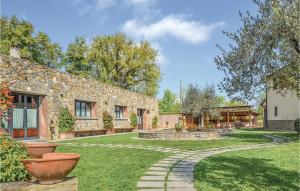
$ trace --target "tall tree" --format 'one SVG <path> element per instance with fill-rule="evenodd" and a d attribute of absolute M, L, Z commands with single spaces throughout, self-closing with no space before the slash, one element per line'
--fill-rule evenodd
<path fill-rule="evenodd" d="M 254 98 L 258 98 L 261 93 L 265 90 L 266 85 L 282 93 L 286 90 L 299 91 L 299 74 L 300 52 L 300 0 L 266 0 L 262 1 L 254 0 L 259 8 L 257 16 L 251 16 L 248 11 L 245 15 L 239 14 L 244 25 L 234 32 L 224 32 L 227 37 L 233 42 L 229 45 L 230 49 L 226 51 L 223 47 L 218 46 L 222 53 L 214 59 L 220 70 L 225 72 L 226 76 L 220 87 L 227 92 L 228 96 L 232 98 L 240 98 L 250 100 Z"/>
<path fill-rule="evenodd" d="M 218 97 L 216 94 L 215 87 L 212 85 L 208 85 L 203 88 L 201 88 L 196 83 L 195 85 L 191 84 L 190 84 L 186 90 L 186 94 L 183 101 L 182 106 L 183 113 L 189 114 L 199 119 L 201 126 L 203 126 L 204 118 L 204 114 L 208 114 L 212 117 L 217 117 L 219 113 L 217 111 L 215 107 L 219 106 L 219 102 L 220 102 Z"/>
<path fill-rule="evenodd" d="M 168 89 L 164 91 L 164 93 L 163 97 L 159 102 L 159 111 L 162 112 L 179 112 L 181 111 L 181 107 L 179 102 L 178 101 L 176 94 L 171 91 L 171 90 Z"/>
<path fill-rule="evenodd" d="M 76 37 L 74 42 L 70 43 L 66 51 L 65 58 L 64 62 L 65 62 L 67 72 L 78 75 L 86 77 L 91 75 L 91 65 L 88 60 L 88 55 L 89 47 L 86 42 L 86 39 L 83 37 Z"/>
<path fill-rule="evenodd" d="M 96 79 L 130 90 L 142 93 L 151 96 L 156 96 L 158 89 L 158 83 L 160 79 L 160 70 L 156 63 L 157 51 L 153 49 L 149 43 L 145 41 L 138 44 L 131 40 L 121 33 L 117 33 L 116 35 L 108 36 L 98 36 L 94 38 L 89 54 L 89 61 L 92 66 L 92 76 Z"/>
<path fill-rule="evenodd" d="M 57 43 L 53 43 L 48 36 L 48 35 L 42 32 L 38 32 L 36 36 L 35 34 L 34 27 L 30 22 L 22 20 L 18 20 L 17 17 L 13 16 L 10 18 L 1 16 L 0 19 L 0 53 L 5 55 L 9 55 L 9 51 L 11 47 L 15 46 L 20 49 L 20 54 L 22 58 L 26 58 L 35 62 L 39 64 L 55 67 L 59 65 L 63 56 L 61 48 Z"/>

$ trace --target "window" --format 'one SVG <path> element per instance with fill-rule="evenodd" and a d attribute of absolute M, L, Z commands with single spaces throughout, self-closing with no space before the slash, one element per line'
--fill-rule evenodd
<path fill-rule="evenodd" d="M 90 102 L 76 101 L 75 102 L 75 116 L 78 117 L 91 117 L 91 104 Z"/>
<path fill-rule="evenodd" d="M 278 107 L 276 105 L 274 108 L 274 116 L 278 116 Z"/>
<path fill-rule="evenodd" d="M 122 106 L 115 106 L 115 118 L 118 119 L 123 119 L 124 117 L 124 113 L 126 109 L 126 107 Z"/>

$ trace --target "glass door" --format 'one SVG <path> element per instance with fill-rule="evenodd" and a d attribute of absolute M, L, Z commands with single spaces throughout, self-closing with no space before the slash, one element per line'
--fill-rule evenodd
<path fill-rule="evenodd" d="M 38 105 L 39 97 L 37 96 L 28 95 L 20 94 L 13 94 L 14 98 L 14 102 L 15 108 L 11 109 L 8 113 L 7 128 L 9 129 L 9 133 L 13 138 L 26 139 L 34 138 L 38 138 L 38 117 L 39 119 L 38 112 Z"/>
<path fill-rule="evenodd" d="M 142 109 L 137 109 L 137 120 L 138 124 L 137 122 L 138 126 L 138 129 L 142 130 L 143 128 L 143 120 L 144 110 Z"/>

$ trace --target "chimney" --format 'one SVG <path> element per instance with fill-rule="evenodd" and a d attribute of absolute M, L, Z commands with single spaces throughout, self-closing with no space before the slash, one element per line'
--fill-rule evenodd
<path fill-rule="evenodd" d="M 20 51 L 18 47 L 16 46 L 12 46 L 10 49 L 10 57 L 15 58 L 21 59 L 20 58 Z"/>

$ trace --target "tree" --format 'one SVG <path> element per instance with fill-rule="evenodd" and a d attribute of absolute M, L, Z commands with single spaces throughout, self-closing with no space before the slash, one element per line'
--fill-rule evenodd
<path fill-rule="evenodd" d="M 38 32 L 35 36 L 34 27 L 30 22 L 22 20 L 18 20 L 14 15 L 10 18 L 6 17 L 0 17 L 0 26 L 1 24 L 0 33 L 0 53 L 5 55 L 9 55 L 10 48 L 14 46 L 20 48 L 20 56 L 40 64 L 52 67 L 57 67 L 60 65 L 63 54 L 60 46 L 56 43 L 51 42 L 51 41 L 47 34 L 42 32 Z"/>
<path fill-rule="evenodd" d="M 219 70 L 224 71 L 226 76 L 220 86 L 231 98 L 240 98 L 250 100 L 259 96 L 265 89 L 267 85 L 272 88 L 282 93 L 286 90 L 290 90 L 295 91 L 299 90 L 299 74 L 300 52 L 300 21 L 299 17 L 300 13 L 300 0 L 266 0 L 264 1 L 254 1 L 259 7 L 257 16 L 251 16 L 249 12 L 245 15 L 239 14 L 244 25 L 234 32 L 223 32 L 233 43 L 228 44 L 230 48 L 227 52 L 224 48 L 218 46 L 222 54 L 214 58 Z"/>
<path fill-rule="evenodd" d="M 89 53 L 89 61 L 92 66 L 92 77 L 96 79 L 122 88 L 135 91 L 141 93 L 151 96 L 156 96 L 158 89 L 158 83 L 160 79 L 160 70 L 156 63 L 157 51 L 152 48 L 149 42 L 145 41 L 138 44 L 131 40 L 121 33 L 117 33 L 116 35 L 110 36 L 98 36 L 94 38 Z"/>
<path fill-rule="evenodd" d="M 207 85 L 203 88 L 199 88 L 201 87 L 196 84 L 195 85 L 191 84 L 190 84 L 187 89 L 185 97 L 183 101 L 182 107 L 183 113 L 192 115 L 193 117 L 198 118 L 200 123 L 201 121 L 201 126 L 203 126 L 204 118 L 204 114 L 206 114 L 214 118 L 218 116 L 219 114 L 216 109 L 217 106 L 219 106 L 219 100 L 217 96 L 216 95 L 215 87 L 212 85 Z"/>
<path fill-rule="evenodd" d="M 176 94 L 175 94 L 170 90 L 168 89 L 164 91 L 164 93 L 163 97 L 159 102 L 159 111 L 162 112 L 180 112 L 181 108 L 180 103 L 178 102 Z"/>
<path fill-rule="evenodd" d="M 65 62 L 67 72 L 78 75 L 86 77 L 91 75 L 91 66 L 88 60 L 87 54 L 88 55 L 89 48 L 84 37 L 76 37 L 74 42 L 70 43 L 66 51 L 65 58 L 64 62 Z"/>

